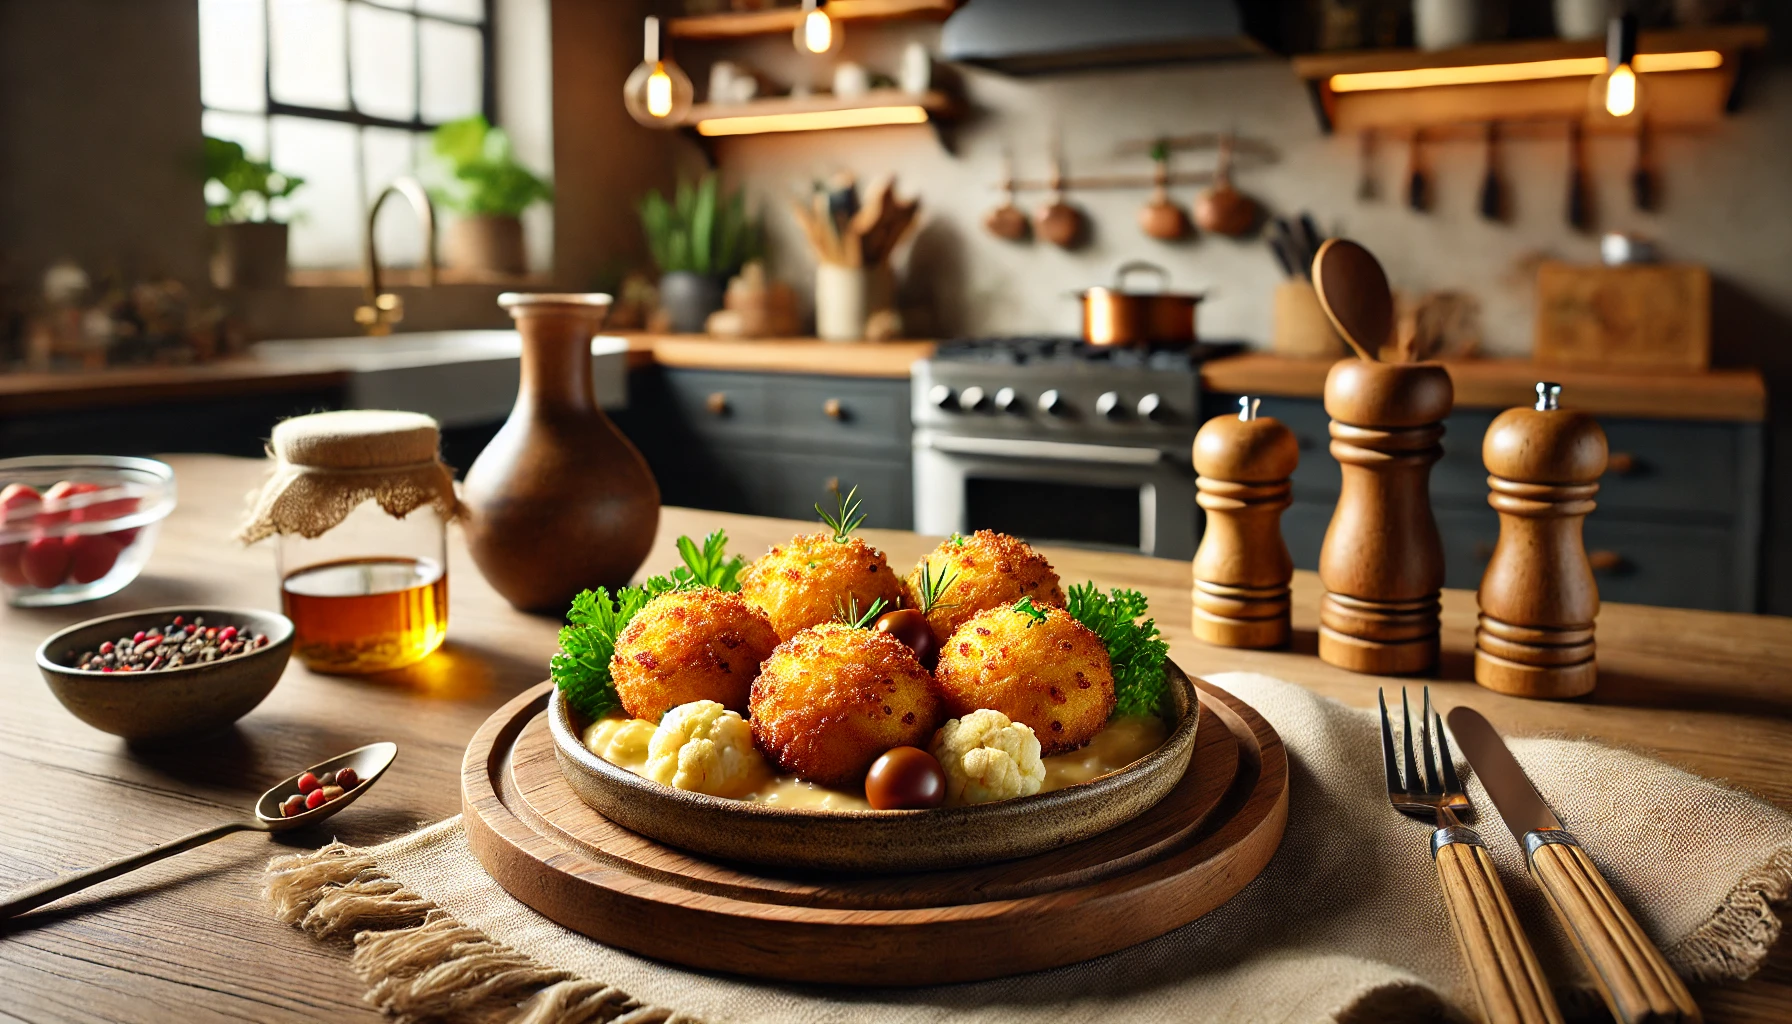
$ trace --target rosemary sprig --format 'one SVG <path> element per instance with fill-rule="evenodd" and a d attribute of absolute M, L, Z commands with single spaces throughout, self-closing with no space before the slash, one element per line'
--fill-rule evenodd
<path fill-rule="evenodd" d="M 874 600 L 869 608 L 861 613 L 856 595 L 851 595 L 850 603 L 837 601 L 835 621 L 839 622 L 854 628 L 868 628 L 875 623 L 887 606 L 887 600 L 881 597 Z"/>
<path fill-rule="evenodd" d="M 833 538 L 835 542 L 843 543 L 849 539 L 850 534 L 864 522 L 867 516 L 859 511 L 861 503 L 856 499 L 856 485 L 844 497 L 835 491 L 838 502 L 837 510 L 832 513 L 824 509 L 819 502 L 813 506 L 824 523 L 832 528 L 834 532 Z"/>
<path fill-rule="evenodd" d="M 931 561 L 923 562 L 919 592 L 919 610 L 924 615 L 930 614 L 933 610 L 953 607 L 954 603 L 941 602 L 940 599 L 958 578 L 958 571 L 951 565 L 937 575 L 933 574 Z"/>

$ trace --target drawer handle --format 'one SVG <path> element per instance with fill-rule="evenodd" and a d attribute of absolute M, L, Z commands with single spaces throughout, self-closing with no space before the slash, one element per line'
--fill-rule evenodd
<path fill-rule="evenodd" d="M 1621 477 L 1631 476 L 1639 470 L 1641 463 L 1632 453 L 1619 451 L 1609 453 L 1606 475 Z"/>
<path fill-rule="evenodd" d="M 837 421 L 843 421 L 846 417 L 846 411 L 840 399 L 836 398 L 827 398 L 824 403 L 823 410 L 826 416 Z"/>
<path fill-rule="evenodd" d="M 724 392 L 715 392 L 708 395 L 706 399 L 706 408 L 712 414 L 718 416 L 726 415 L 729 410 L 729 404 L 727 396 Z"/>
<path fill-rule="evenodd" d="M 1624 556 L 1618 552 L 1609 550 L 1593 550 L 1588 553 L 1589 566 L 1596 572 L 1612 572 L 1620 570 L 1626 567 L 1628 563 Z"/>

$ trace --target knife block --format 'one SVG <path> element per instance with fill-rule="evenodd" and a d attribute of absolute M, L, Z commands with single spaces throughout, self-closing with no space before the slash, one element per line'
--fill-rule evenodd
<path fill-rule="evenodd" d="M 1490 489 L 1489 503 L 1500 515 L 1500 535 L 1478 592 L 1480 612 L 1476 633 L 1475 678 L 1480 685 L 1503 693 L 1532 698 L 1570 698 L 1590 692 L 1596 684 L 1594 626 L 1599 604 L 1597 587 L 1582 538 L 1584 519 L 1595 507 L 1594 496 L 1607 463 L 1607 441 L 1598 423 L 1585 413 L 1556 408 L 1560 386 L 1540 383 L 1537 406 L 1508 409 L 1496 418 L 1484 436 L 1483 453 Z"/>
<path fill-rule="evenodd" d="M 1354 671 L 1376 674 L 1409 674 L 1428 671 L 1437 662 L 1440 602 L 1444 563 L 1441 541 L 1429 500 L 1429 469 L 1441 456 L 1442 421 L 1453 405 L 1453 385 L 1447 371 L 1437 363 L 1389 363 L 1347 358 L 1332 365 L 1324 387 L 1324 405 L 1330 417 L 1330 450 L 1341 466 L 1343 486 L 1321 550 L 1319 569 L 1322 587 L 1318 652 L 1323 661 Z"/>
<path fill-rule="evenodd" d="M 1240 414 L 1212 418 L 1197 433 L 1193 447 L 1198 503 L 1206 513 L 1205 529 L 1193 563 L 1193 631 L 1198 639 L 1217 645 L 1244 648 L 1271 648 L 1286 644 L 1290 630 L 1290 583 L 1294 566 L 1280 531 L 1281 513 L 1291 504 L 1289 479 L 1300 458 L 1294 433 L 1277 419 L 1256 416 L 1257 400 L 1242 398 Z"/>

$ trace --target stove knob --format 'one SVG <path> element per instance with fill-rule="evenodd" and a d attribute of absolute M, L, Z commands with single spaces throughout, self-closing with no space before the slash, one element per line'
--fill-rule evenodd
<path fill-rule="evenodd" d="M 1125 411 L 1119 393 L 1110 391 L 1099 396 L 1095 405 L 1095 409 L 1098 414 L 1114 421 L 1125 417 Z"/>
<path fill-rule="evenodd" d="M 1003 387 L 998 390 L 994 397 L 994 407 L 999 411 L 1014 414 L 1022 413 L 1023 408 L 1014 389 L 1010 387 Z"/>
<path fill-rule="evenodd" d="M 981 387 L 973 385 L 964 389 L 960 394 L 958 400 L 959 407 L 965 411 L 975 411 L 982 407 L 985 401 L 985 391 Z"/>
<path fill-rule="evenodd" d="M 1138 415 L 1146 420 L 1161 421 L 1167 418 L 1168 411 L 1160 395 L 1153 392 L 1141 398 L 1137 406 Z"/>
<path fill-rule="evenodd" d="M 1068 415 L 1069 410 L 1057 389 L 1050 389 L 1041 394 L 1038 400 L 1038 406 L 1041 411 L 1050 415 L 1060 417 Z"/>
<path fill-rule="evenodd" d="M 950 410 L 955 406 L 954 393 L 950 387 L 942 384 L 932 386 L 928 393 L 928 400 L 935 406 L 941 409 Z"/>

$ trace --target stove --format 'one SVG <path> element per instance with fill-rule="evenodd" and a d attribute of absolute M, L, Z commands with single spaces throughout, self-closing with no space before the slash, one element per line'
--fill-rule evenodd
<path fill-rule="evenodd" d="M 1192 558 L 1198 529 L 1190 448 L 1200 422 L 1199 369 L 1200 361 L 1238 349 L 1236 345 L 1201 344 L 1191 348 L 1108 348 L 1091 346 L 1071 337 L 1028 337 L 959 339 L 941 344 L 933 357 L 915 364 L 911 380 L 917 530 L 930 534 L 995 528 L 1043 543 L 1074 544 L 1176 558 Z"/>

